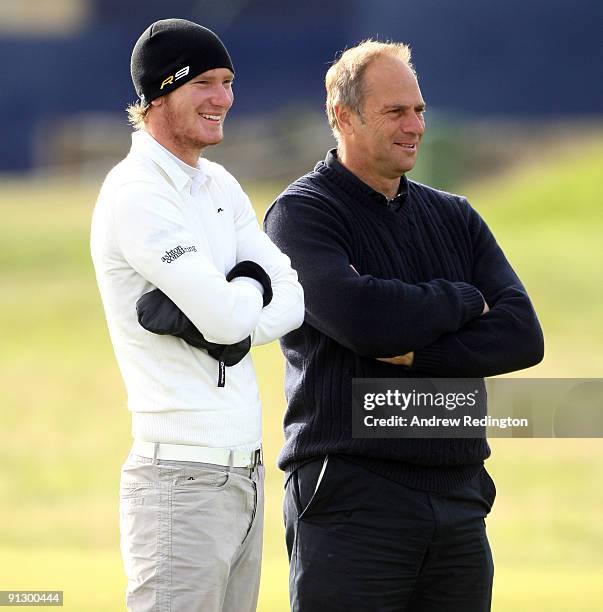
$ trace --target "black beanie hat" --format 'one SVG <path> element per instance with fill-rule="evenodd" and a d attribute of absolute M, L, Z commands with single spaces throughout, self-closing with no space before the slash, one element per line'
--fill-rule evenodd
<path fill-rule="evenodd" d="M 187 20 L 173 18 L 158 21 L 150 25 L 143 33 L 135 44 L 131 58 L 131 75 L 134 86 L 143 106 L 155 99 L 170 92 L 205 71 L 217 68 L 226 68 L 235 73 L 229 54 L 219 37 L 209 29 Z"/>

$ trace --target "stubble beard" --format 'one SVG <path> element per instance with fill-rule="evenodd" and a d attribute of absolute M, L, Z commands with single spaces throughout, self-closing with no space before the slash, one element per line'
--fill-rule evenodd
<path fill-rule="evenodd" d="M 200 153 L 203 148 L 221 142 L 222 138 L 214 142 L 208 142 L 192 135 L 190 131 L 187 131 L 186 126 L 182 127 L 182 122 L 172 107 L 168 104 L 166 115 L 166 122 L 169 132 L 172 136 L 172 141 L 180 148 Z"/>

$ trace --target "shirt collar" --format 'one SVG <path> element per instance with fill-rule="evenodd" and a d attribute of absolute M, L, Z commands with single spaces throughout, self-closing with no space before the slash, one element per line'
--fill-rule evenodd
<path fill-rule="evenodd" d="M 399 208 L 405 200 L 408 192 L 408 180 L 404 174 L 401 177 L 398 190 L 396 195 L 392 200 L 388 200 L 385 195 L 375 190 L 360 179 L 343 165 L 337 158 L 337 149 L 333 149 L 328 152 L 324 162 L 318 164 L 324 164 L 336 178 L 338 183 L 351 195 L 357 198 L 372 200 L 386 207 Z"/>
<path fill-rule="evenodd" d="M 186 164 L 164 147 L 147 132 L 144 130 L 137 130 L 132 135 L 132 152 L 140 152 L 152 159 L 167 175 L 178 191 L 180 191 L 189 183 L 196 186 L 197 190 L 210 176 L 203 170 L 203 159 L 199 158 L 196 169 Z"/>

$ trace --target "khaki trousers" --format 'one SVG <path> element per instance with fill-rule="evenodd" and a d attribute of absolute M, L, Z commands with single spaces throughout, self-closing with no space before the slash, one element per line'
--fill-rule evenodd
<path fill-rule="evenodd" d="M 120 527 L 122 556 L 128 581 L 126 595 L 127 609 L 132 612 L 255 612 L 259 587 L 263 529 L 263 497 L 264 469 L 261 465 L 251 470 L 246 468 L 231 468 L 203 463 L 153 459 L 130 454 L 122 468 L 120 488 Z"/>

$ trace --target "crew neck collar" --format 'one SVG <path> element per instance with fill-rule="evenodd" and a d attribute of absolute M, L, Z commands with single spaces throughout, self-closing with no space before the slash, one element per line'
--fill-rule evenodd
<path fill-rule="evenodd" d="M 396 209 L 403 205 L 406 200 L 408 192 L 408 180 L 405 175 L 401 176 L 398 190 L 396 195 L 392 200 L 388 200 L 385 195 L 377 191 L 354 174 L 341 163 L 337 156 L 337 149 L 335 148 L 329 151 L 324 161 L 317 164 L 316 170 L 320 171 L 321 167 L 326 169 L 329 173 L 343 189 L 356 199 L 373 201 L 387 208 Z"/>

